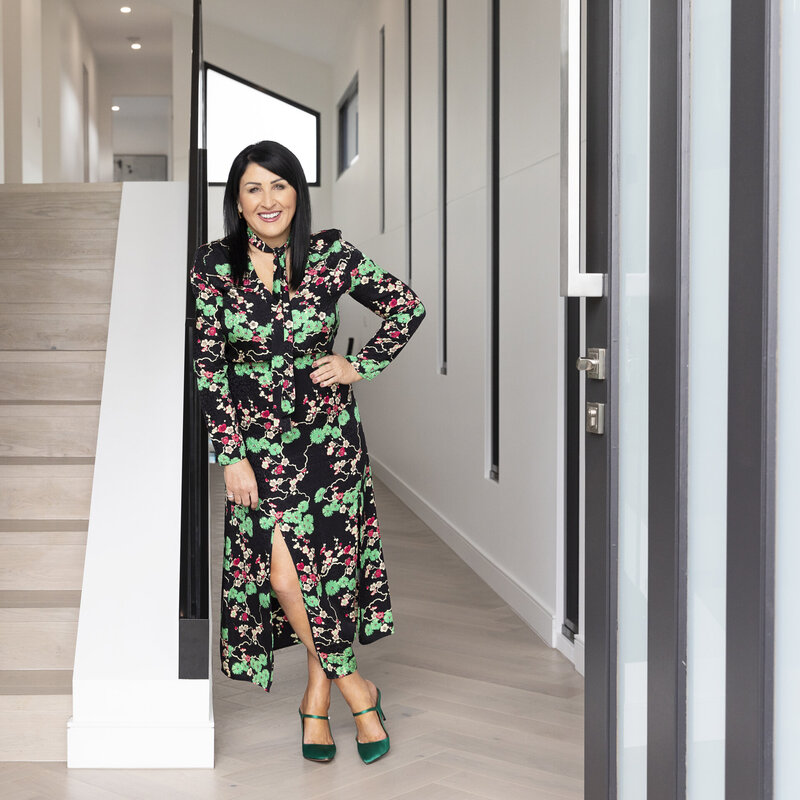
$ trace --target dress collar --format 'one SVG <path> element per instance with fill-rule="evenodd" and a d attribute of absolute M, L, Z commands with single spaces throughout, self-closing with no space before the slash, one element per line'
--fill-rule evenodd
<path fill-rule="evenodd" d="M 274 254 L 280 256 L 284 254 L 290 241 L 288 241 L 276 248 L 271 247 L 256 234 L 248 224 L 247 230 L 248 242 L 262 252 Z"/>

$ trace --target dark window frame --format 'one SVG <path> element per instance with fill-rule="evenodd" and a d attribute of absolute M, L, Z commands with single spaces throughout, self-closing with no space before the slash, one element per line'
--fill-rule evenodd
<path fill-rule="evenodd" d="M 316 181 L 308 182 L 308 187 L 317 187 L 321 186 L 322 165 L 321 160 L 321 112 L 309 107 L 230 72 L 207 61 L 203 61 L 204 94 L 207 90 L 207 77 L 209 70 L 213 71 L 225 77 L 243 84 L 253 89 L 305 112 L 312 114 L 316 120 L 316 169 L 317 177 Z M 224 182 L 209 181 L 208 186 L 226 186 Z M 204 96 L 205 113 L 207 113 L 207 105 Z"/>

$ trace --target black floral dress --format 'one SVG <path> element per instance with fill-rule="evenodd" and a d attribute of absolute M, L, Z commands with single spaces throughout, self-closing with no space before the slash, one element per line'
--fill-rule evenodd
<path fill-rule="evenodd" d="M 233 284 L 225 240 L 205 244 L 196 253 L 191 281 L 197 308 L 194 366 L 207 425 L 220 465 L 248 458 L 260 490 L 258 509 L 226 503 L 220 644 L 222 671 L 231 678 L 251 681 L 269 691 L 273 678 L 273 650 L 299 642 L 270 586 L 270 557 L 273 528 L 278 523 L 296 567 L 304 603 L 323 670 L 332 679 L 355 671 L 354 640 L 368 644 L 393 632 L 393 619 L 366 444 L 352 385 L 321 386 L 310 381 L 313 360 L 331 352 L 339 323 L 338 300 L 345 292 L 383 318 L 382 326 L 357 355 L 346 356 L 365 379 L 372 380 L 399 354 L 426 314 L 422 302 L 405 283 L 382 269 L 332 229 L 312 236 L 305 275 L 297 292 L 290 298 L 285 273 L 285 247 L 276 250 L 272 292 L 263 285 L 250 264 L 240 287 Z"/>

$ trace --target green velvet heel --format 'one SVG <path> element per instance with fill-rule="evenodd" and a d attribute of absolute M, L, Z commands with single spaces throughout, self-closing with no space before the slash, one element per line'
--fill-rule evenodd
<path fill-rule="evenodd" d="M 335 743 L 331 744 L 307 744 L 303 742 L 304 730 L 304 718 L 311 718 L 328 720 L 329 730 L 330 726 L 329 717 L 303 713 L 298 709 L 301 720 L 301 737 L 302 753 L 303 757 L 309 760 L 323 762 L 331 761 L 335 755 L 336 749 Z"/>
<path fill-rule="evenodd" d="M 386 734 L 385 738 L 377 741 L 362 743 L 358 741 L 358 737 L 356 735 L 357 748 L 362 761 L 366 764 L 372 763 L 387 753 L 390 747 L 390 742 L 388 733 L 383 725 L 383 721 L 386 717 L 381 707 L 381 694 L 380 689 L 378 689 L 376 705 L 358 712 L 353 712 L 354 717 L 373 711 L 377 712 L 381 726 Z"/>

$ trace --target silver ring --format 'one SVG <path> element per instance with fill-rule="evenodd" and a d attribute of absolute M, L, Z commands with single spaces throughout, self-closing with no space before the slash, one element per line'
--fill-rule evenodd
<path fill-rule="evenodd" d="M 226 498 L 230 500 L 233 499 L 234 499 L 234 495 L 232 494 L 226 494 Z"/>

